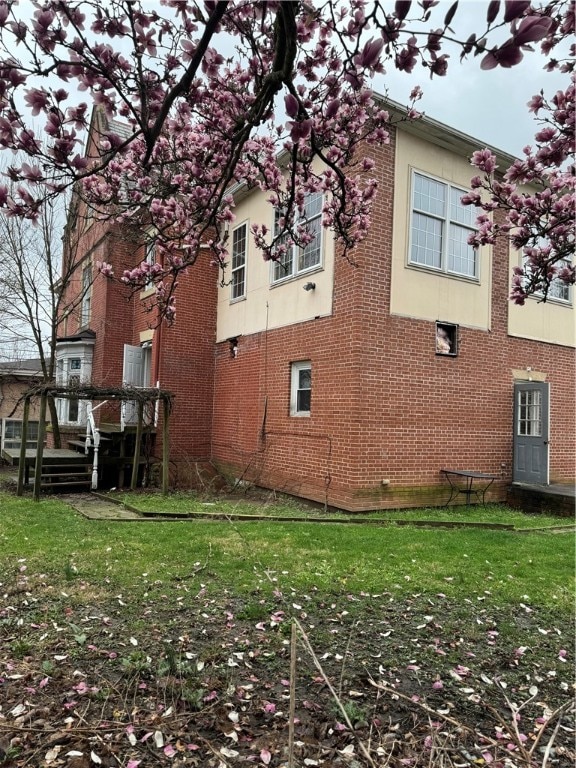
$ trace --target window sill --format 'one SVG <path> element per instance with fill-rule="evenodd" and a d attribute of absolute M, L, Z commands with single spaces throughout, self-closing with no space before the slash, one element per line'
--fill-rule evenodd
<path fill-rule="evenodd" d="M 230 305 L 239 303 L 247 300 L 247 296 L 243 295 L 235 298 L 231 298 L 229 301 Z"/>
<path fill-rule="evenodd" d="M 292 412 L 291 411 L 290 416 L 294 418 L 310 418 L 312 413 L 308 412 Z"/>
<path fill-rule="evenodd" d="M 148 298 L 153 295 L 155 294 L 156 290 L 154 286 L 145 289 L 140 292 L 139 297 L 142 300 Z"/>
<path fill-rule="evenodd" d="M 292 283 L 301 279 L 307 279 L 311 275 L 324 271 L 323 265 L 319 265 L 317 266 L 311 267 L 307 270 L 302 271 L 295 275 L 287 276 L 278 280 L 271 282 L 268 288 L 273 289 L 277 287 Z"/>
<path fill-rule="evenodd" d="M 543 301 L 543 294 L 532 294 L 526 298 L 541 304 L 552 305 L 558 307 L 564 307 L 569 309 L 573 308 L 573 304 L 572 300 L 565 300 L 553 297 L 546 298 L 546 301 Z"/>

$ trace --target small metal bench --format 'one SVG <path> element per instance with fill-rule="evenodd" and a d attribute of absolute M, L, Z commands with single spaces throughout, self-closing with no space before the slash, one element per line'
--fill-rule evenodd
<path fill-rule="evenodd" d="M 476 496 L 478 500 L 485 504 L 485 495 L 497 476 L 490 474 L 467 470 L 441 469 L 441 473 L 445 476 L 450 486 L 450 496 L 445 506 L 449 506 L 450 502 L 460 494 L 466 495 L 466 505 L 469 507 L 472 495 Z"/>

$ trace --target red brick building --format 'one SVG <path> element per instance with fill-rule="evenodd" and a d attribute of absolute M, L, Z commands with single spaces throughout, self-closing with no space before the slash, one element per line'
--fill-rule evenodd
<path fill-rule="evenodd" d="M 352 511 L 444 503 L 447 497 L 443 468 L 476 470 L 497 476 L 489 497 L 502 499 L 511 481 L 540 484 L 574 480 L 574 313 L 572 289 L 558 284 L 546 305 L 532 299 L 522 308 L 507 301 L 511 271 L 520 257 L 503 243 L 475 252 L 465 244 L 475 213 L 458 202 L 472 174 L 467 158 L 482 144 L 427 118 L 415 123 L 400 124 L 393 132 L 390 145 L 373 150 L 379 186 L 369 237 L 354 251 L 353 262 L 339 257 L 329 233 L 320 228 L 321 199 L 314 196 L 307 201 L 307 219 L 316 236 L 305 249 L 292 249 L 280 265 L 264 263 L 250 236 L 251 223 L 274 225 L 274 212 L 260 191 L 239 191 L 230 241 L 232 249 L 230 283 L 222 288 L 204 253 L 180 282 L 175 326 L 152 328 L 146 308 L 149 291 L 127 298 L 120 286 L 97 275 L 75 317 L 68 317 L 62 336 L 61 372 L 72 375 L 71 358 L 80 376 L 98 384 L 159 385 L 175 394 L 170 447 L 173 464 L 182 480 L 198 462 L 211 462 L 227 475 Z M 117 273 L 145 259 L 145 247 L 114 226 L 91 222 L 76 251 L 83 264 L 76 290 L 81 286 L 82 268 L 95 275 L 95 261 L 112 262 Z M 498 152 L 501 168 L 513 159 Z"/>

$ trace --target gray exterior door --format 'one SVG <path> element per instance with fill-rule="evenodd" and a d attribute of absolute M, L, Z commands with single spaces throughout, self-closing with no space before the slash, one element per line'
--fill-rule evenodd
<path fill-rule="evenodd" d="M 549 481 L 549 384 L 544 382 L 517 382 L 514 388 L 514 447 L 513 482 L 547 485 Z"/>

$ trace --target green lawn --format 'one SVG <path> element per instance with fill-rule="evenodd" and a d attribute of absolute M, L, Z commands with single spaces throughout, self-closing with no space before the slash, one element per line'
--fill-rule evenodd
<path fill-rule="evenodd" d="M 520 531 L 484 528 L 443 528 L 388 524 L 274 520 L 153 520 L 114 522 L 87 520 L 56 497 L 36 502 L 0 491 L 0 696 L 2 711 L 0 765 L 10 768 L 57 765 L 58 756 L 74 755 L 74 767 L 169 768 L 243 762 L 273 768 L 286 766 L 292 622 L 300 622 L 294 680 L 296 765 L 328 764 L 346 768 L 353 754 L 358 768 L 388 764 L 461 766 L 464 752 L 470 764 L 504 764 L 511 754 L 517 768 L 533 768 L 528 748 L 538 749 L 537 734 L 544 726 L 557 751 L 559 768 L 571 765 L 573 654 L 574 534 L 525 531 L 535 523 L 501 507 L 401 512 L 404 520 L 463 518 L 493 523 L 511 520 Z M 279 517 L 318 514 L 295 502 L 267 504 L 216 500 L 214 504 L 221 513 L 274 511 Z M 180 510 L 206 504 L 189 496 L 126 495 L 139 508 Z M 511 720 L 507 696 L 522 704 L 522 739 L 511 732 L 503 741 L 495 730 Z M 365 743 L 375 762 L 361 758 L 358 739 Z M 435 753 L 437 733 L 431 722 L 443 722 L 441 740 Z M 323 682 L 329 679 L 340 705 Z"/>
<path fill-rule="evenodd" d="M 467 528 L 443 529 L 402 526 L 345 525 L 267 521 L 174 521 L 131 523 L 110 523 L 85 520 L 56 498 L 34 503 L 29 499 L 1 494 L 0 549 L 4 564 L 23 556 L 37 569 L 62 577 L 66 564 L 72 562 L 84 579 L 98 579 L 103 573 L 120 589 L 133 585 L 145 571 L 151 580 L 182 577 L 195 562 L 207 563 L 214 578 L 230 583 L 239 592 L 281 583 L 283 588 L 380 591 L 412 592 L 416 584 L 418 591 L 435 593 L 440 591 L 458 599 L 492 590 L 501 602 L 514 604 L 524 599 L 571 608 L 574 579 L 574 553 L 572 536 Z M 505 509 L 484 510 L 483 517 L 493 522 L 505 519 Z M 138 507 L 162 503 L 162 497 L 152 496 L 148 501 L 138 494 Z M 510 513 L 518 527 L 534 526 L 533 518 L 521 522 L 518 513 Z M 414 511 L 409 514 L 419 519 L 431 513 Z M 274 574 L 275 582 L 270 582 L 267 575 Z"/>
<path fill-rule="evenodd" d="M 112 499 L 139 511 L 147 513 L 188 516 L 225 515 L 235 516 L 286 517 L 310 520 L 340 519 L 356 522 L 360 520 L 380 521 L 455 522 L 471 522 L 511 526 L 515 528 L 535 528 L 560 526 L 573 521 L 549 515 L 528 515 L 502 504 L 459 506 L 439 508 L 393 510 L 382 510 L 370 513 L 351 514 L 304 503 L 289 497 L 281 497 L 279 501 L 273 493 L 256 500 L 245 498 L 208 500 L 193 493 L 179 492 L 164 496 L 160 493 L 124 492 L 114 492 L 107 495 Z"/>

